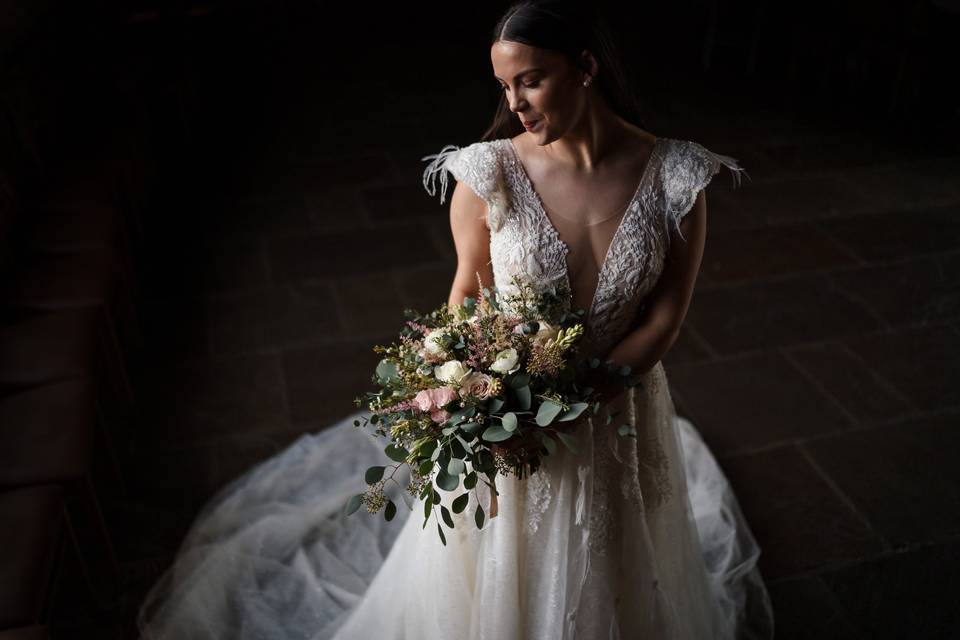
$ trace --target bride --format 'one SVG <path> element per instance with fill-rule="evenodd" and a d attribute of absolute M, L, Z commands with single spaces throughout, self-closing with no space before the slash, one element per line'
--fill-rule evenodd
<path fill-rule="evenodd" d="M 429 159 L 423 183 L 432 195 L 438 177 L 443 201 L 449 172 L 456 180 L 449 212 L 459 262 L 448 304 L 476 295 L 477 280 L 509 293 L 514 278 L 567 293 L 566 304 L 586 311 L 584 352 L 641 373 L 641 386 L 623 389 L 604 377 L 595 381 L 607 398 L 598 413 L 577 420 L 578 453 L 562 448 L 528 478 L 498 478 L 498 513 L 478 529 L 463 513 L 442 544 L 435 530 L 401 507 L 392 521 L 362 512 L 344 517 L 344 503 L 363 490 L 363 469 L 384 463 L 383 444 L 355 425 L 361 411 L 297 442 L 228 485 L 199 515 L 171 568 L 146 598 L 137 621 L 144 639 L 481 639 L 498 640 L 634 638 L 653 639 L 770 638 L 774 629 L 770 600 L 756 564 L 760 552 L 724 475 L 693 425 L 676 414 L 661 359 L 674 343 L 691 299 L 705 241 L 707 209 L 703 189 L 723 165 L 740 177 L 737 162 L 689 141 L 657 137 L 641 128 L 606 28 L 600 19 L 575 3 L 534 1 L 514 4 L 497 24 L 490 51 L 493 73 L 503 92 L 499 110 L 484 139 L 464 148 L 449 146 Z M 626 418 L 635 426 L 636 438 L 618 436 L 614 429 Z M 488 506 L 492 491 L 482 483 L 472 500 Z M 398 504 L 404 478 L 386 495 Z M 447 507 L 458 492 L 439 491 Z"/>

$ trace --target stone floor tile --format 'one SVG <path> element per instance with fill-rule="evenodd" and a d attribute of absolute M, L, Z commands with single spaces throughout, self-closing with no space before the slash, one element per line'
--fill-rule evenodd
<path fill-rule="evenodd" d="M 956 471 L 957 456 L 960 452 L 960 412 L 945 415 L 910 420 L 894 425 L 819 438 L 804 444 L 817 464 L 852 501 L 878 532 L 895 545 L 915 544 L 960 537 L 960 475 Z"/>
<path fill-rule="evenodd" d="M 883 550 L 881 541 L 835 492 L 793 445 L 725 459 L 720 464 L 728 476 L 751 528 L 761 548 L 759 567 L 767 579 L 791 576 L 817 568 L 873 557 Z"/>
<path fill-rule="evenodd" d="M 869 203 L 839 178 L 834 176 L 793 177 L 779 182 L 751 182 L 743 179 L 740 188 L 732 190 L 716 190 L 708 194 L 708 210 L 714 209 L 710 218 L 713 228 L 725 230 L 784 225 L 824 219 L 866 210 Z M 728 215 L 729 211 L 737 211 L 737 216 Z"/>
<path fill-rule="evenodd" d="M 813 224 L 802 223 L 770 228 L 730 231 L 708 234 L 700 270 L 698 285 L 701 289 L 715 283 L 724 283 L 828 269 L 833 267 L 857 264 L 858 260 Z"/>
<path fill-rule="evenodd" d="M 913 410 L 911 404 L 875 374 L 868 365 L 839 342 L 833 342 L 790 349 L 788 357 L 806 371 L 809 377 L 818 383 L 822 390 L 846 410 L 850 416 L 862 424 L 867 424 L 894 419 Z"/>
<path fill-rule="evenodd" d="M 960 316 L 960 253 L 949 256 L 922 258 L 886 265 L 871 266 L 834 272 L 830 279 L 852 297 L 862 302 L 881 316 L 892 326 L 907 325 L 919 325 L 952 319 Z"/>
<path fill-rule="evenodd" d="M 922 638 L 926 640 L 951 640 L 960 636 L 960 594 L 955 587 L 960 578 L 960 543 L 954 541 L 896 554 L 833 572 L 823 574 L 822 578 L 844 608 L 850 618 L 862 631 L 863 637 L 872 640 L 899 640 L 905 638 Z"/>
<path fill-rule="evenodd" d="M 781 355 L 773 352 L 759 355 L 721 361 L 678 365 L 666 370 L 671 388 L 682 400 L 685 409 L 711 448 L 719 455 L 763 446 L 782 441 L 827 433 L 851 427 L 851 422 L 829 398 Z"/>
<path fill-rule="evenodd" d="M 864 640 L 847 619 L 830 591 L 815 575 L 814 577 L 783 580 L 768 586 L 774 610 L 775 640 Z"/>
<path fill-rule="evenodd" d="M 955 251 L 960 244 L 960 205 L 918 210 L 906 210 L 822 221 L 820 225 L 825 231 L 866 261 L 884 261 L 901 258 L 919 257 L 931 253 Z"/>
<path fill-rule="evenodd" d="M 866 364 L 918 408 L 934 410 L 960 406 L 960 388 L 955 383 L 960 373 L 960 338 L 947 325 L 912 328 L 856 337 L 848 341 L 849 346 Z"/>
<path fill-rule="evenodd" d="M 808 275 L 787 280 L 740 285 L 697 291 L 688 311 L 687 320 L 716 352 L 723 354 L 732 354 L 759 349 L 786 346 L 847 336 L 880 328 L 877 320 L 864 308 L 850 299 L 823 275 Z"/>
<path fill-rule="evenodd" d="M 906 209 L 947 204 L 960 202 L 960 156 L 906 162 L 895 166 L 855 169 L 845 172 L 844 176 L 857 192 L 874 203 L 878 210 Z"/>

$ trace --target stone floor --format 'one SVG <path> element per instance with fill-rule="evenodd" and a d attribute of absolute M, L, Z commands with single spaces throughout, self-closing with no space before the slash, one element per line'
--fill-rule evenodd
<path fill-rule="evenodd" d="M 950 585 L 960 578 L 960 431 L 960 178 L 957 146 L 883 134 L 877 129 L 795 113 L 751 96 L 707 87 L 658 97 L 654 134 L 700 141 L 710 149 L 739 158 L 751 177 L 734 190 L 725 171 L 708 188 L 709 232 L 701 274 L 681 338 L 664 362 L 678 409 L 699 428 L 731 480 L 763 552 L 760 565 L 774 598 L 779 638 L 945 638 L 960 635 L 960 595 Z M 480 137 L 489 109 L 462 108 L 425 118 L 410 88 L 385 87 L 379 102 L 399 105 L 389 121 L 355 110 L 351 120 L 316 117 L 326 103 L 321 80 L 275 94 L 264 121 L 274 123 L 247 143 L 247 164 L 190 201 L 164 200 L 169 217 L 155 219 L 150 251 L 142 257 L 146 350 L 137 366 L 139 421 L 125 467 L 134 498 L 106 505 L 119 542 L 128 588 L 120 625 L 106 620 L 102 629 L 130 629 L 131 615 L 145 590 L 169 561 L 196 510 L 218 487 L 309 431 L 316 431 L 354 409 L 352 399 L 366 388 L 376 359 L 370 346 L 391 339 L 405 307 L 430 308 L 446 299 L 456 263 L 446 210 L 422 191 L 420 157 L 450 143 L 465 145 Z M 276 80 L 278 88 L 296 83 L 291 73 Z"/>

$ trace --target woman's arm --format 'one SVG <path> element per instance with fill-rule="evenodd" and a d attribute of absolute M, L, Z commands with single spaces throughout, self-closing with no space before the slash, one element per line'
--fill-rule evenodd
<path fill-rule="evenodd" d="M 605 358 L 618 366 L 628 365 L 635 374 L 647 373 L 667 353 L 677 339 L 691 300 L 704 249 L 706 232 L 706 193 L 701 189 L 691 210 L 682 220 L 680 228 L 687 242 L 682 241 L 677 233 L 672 231 L 671 244 L 662 274 L 647 298 L 647 305 L 637 327 L 612 348 Z M 619 396 L 616 389 L 607 386 L 607 391 Z"/>
<path fill-rule="evenodd" d="M 458 264 L 448 301 L 449 305 L 462 304 L 465 296 L 477 297 L 478 293 L 478 272 L 483 287 L 492 287 L 494 281 L 490 253 L 490 232 L 485 223 L 487 204 L 468 186 L 458 181 L 451 197 L 450 216 L 451 227 L 457 254 Z"/>

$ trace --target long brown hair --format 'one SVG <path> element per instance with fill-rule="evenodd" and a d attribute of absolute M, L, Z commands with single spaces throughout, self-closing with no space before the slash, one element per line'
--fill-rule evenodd
<path fill-rule="evenodd" d="M 604 17 L 587 3 L 567 0 L 526 0 L 513 4 L 503 15 L 493 30 L 491 45 L 501 40 L 515 42 L 563 53 L 577 66 L 582 66 L 580 55 L 585 50 L 590 51 L 597 60 L 599 68 L 596 79 L 600 93 L 616 113 L 625 120 L 641 128 L 646 129 L 641 119 L 639 103 L 631 89 L 617 54 L 612 33 Z M 524 130 L 517 116 L 510 111 L 506 96 L 502 95 L 491 125 L 480 139 L 485 141 L 519 135 Z"/>

